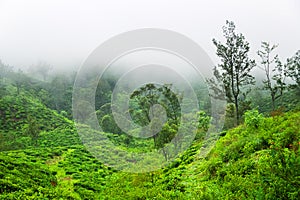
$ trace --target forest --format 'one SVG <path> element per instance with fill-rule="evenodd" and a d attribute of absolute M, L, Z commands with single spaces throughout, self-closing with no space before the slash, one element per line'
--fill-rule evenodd
<path fill-rule="evenodd" d="M 107 72 L 102 80 L 96 83 L 94 112 L 87 108 L 87 102 L 80 99 L 74 103 L 74 91 L 80 91 L 85 97 L 90 94 L 88 86 L 95 84 L 96 80 L 89 78 L 93 72 L 85 75 L 87 87 L 78 88 L 74 87 L 77 72 L 61 73 L 53 73 L 51 66 L 45 62 L 40 62 L 25 71 L 0 61 L 0 199 L 88 199 L 185 199 L 299 199 L 300 193 L 300 49 L 284 61 L 276 52 L 280 45 L 262 41 L 260 49 L 255 50 L 258 59 L 250 58 L 250 45 L 245 35 L 237 32 L 234 22 L 228 20 L 222 28 L 223 38 L 216 38 L 211 41 L 219 61 L 213 69 L 214 76 L 205 80 L 193 81 L 199 110 L 188 109 L 196 102 L 183 100 L 188 92 L 167 82 L 164 84 L 148 83 L 135 90 L 128 98 L 128 109 L 124 111 L 119 104 L 112 103 L 113 91 L 118 83 L 117 74 Z M 120 120 L 127 120 L 116 114 L 126 112 L 136 125 L 128 134 L 125 130 L 127 123 L 119 124 Z M 224 112 L 215 114 L 212 109 L 213 103 L 211 99 L 226 102 Z M 100 131 L 91 126 L 92 116 L 96 117 L 98 123 L 102 130 Z M 121 93 L 118 97 L 122 101 L 128 97 Z M 135 155 L 148 155 L 143 158 Z M 150 154 L 158 155 L 153 159 Z M 182 112 L 184 106 L 188 112 Z M 163 167 L 155 167 L 162 163 Z"/>

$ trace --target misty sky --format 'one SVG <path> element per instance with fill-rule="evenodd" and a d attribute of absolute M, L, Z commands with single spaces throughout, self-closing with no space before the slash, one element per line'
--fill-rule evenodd
<path fill-rule="evenodd" d="M 184 34 L 198 43 L 209 55 L 216 64 L 218 60 L 215 54 L 215 48 L 212 43 L 212 38 L 223 41 L 222 28 L 226 19 L 234 21 L 237 27 L 237 32 L 242 32 L 251 45 L 251 55 L 257 59 L 256 52 L 260 46 L 261 41 L 267 41 L 280 44 L 277 51 L 284 60 L 294 54 L 300 47 L 300 0 L 250 0 L 246 1 L 238 0 L 211 0 L 207 1 L 193 0 L 180 1 L 174 0 L 133 0 L 79 1 L 73 0 L 59 1 L 53 0 L 49 1 L 29 0 L 0 0 L 0 59 L 5 63 L 17 67 L 25 68 L 40 61 L 46 61 L 56 69 L 77 68 L 98 45 L 113 36 L 131 30 L 141 28 L 158 28 L 169 29 Z"/>

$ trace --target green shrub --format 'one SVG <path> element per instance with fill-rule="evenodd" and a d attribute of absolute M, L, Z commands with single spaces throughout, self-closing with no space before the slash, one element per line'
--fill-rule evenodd
<path fill-rule="evenodd" d="M 264 118 L 262 114 L 260 114 L 258 110 L 248 110 L 250 111 L 246 111 L 244 115 L 245 117 L 245 122 L 246 126 L 253 128 L 258 128 L 262 125 Z"/>

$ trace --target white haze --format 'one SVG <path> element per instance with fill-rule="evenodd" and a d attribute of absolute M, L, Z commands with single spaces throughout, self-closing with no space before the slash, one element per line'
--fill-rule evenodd
<path fill-rule="evenodd" d="M 191 0 L 187 1 L 179 0 L 133 0 L 87 1 L 67 0 L 63 1 L 53 0 L 49 1 L 29 0 L 0 0 L 0 59 L 5 63 L 20 68 L 26 69 L 30 66 L 42 60 L 52 65 L 54 69 L 59 70 L 75 69 L 79 67 L 93 50 L 104 41 L 117 34 L 130 30 L 147 27 L 169 29 L 184 34 L 200 44 L 215 63 L 219 61 L 215 54 L 215 48 L 212 43 L 212 37 L 222 41 L 222 27 L 226 20 L 233 20 L 237 27 L 237 31 L 245 35 L 251 46 L 251 55 L 257 59 L 256 52 L 260 46 L 261 41 L 268 41 L 279 44 L 277 52 L 283 60 L 293 55 L 300 47 L 300 4 L 298 0 L 251 0 L 245 1 L 237 0 L 221 1 L 213 0 L 207 1 Z"/>

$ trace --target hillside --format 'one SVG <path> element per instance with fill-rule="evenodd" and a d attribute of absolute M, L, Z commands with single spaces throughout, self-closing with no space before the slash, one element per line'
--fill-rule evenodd
<path fill-rule="evenodd" d="M 5 150 L 27 148 L 31 146 L 38 147 L 65 146 L 80 144 L 79 138 L 74 127 L 73 122 L 59 114 L 55 111 L 48 108 L 43 104 L 41 103 L 39 99 L 24 89 L 20 94 L 16 95 L 14 92 L 8 93 L 0 98 L 0 138 L 1 136 L 0 145 L 0 150 Z M 10 91 L 14 91 L 16 88 L 10 85 Z M 36 136 L 36 141 L 33 142 Z"/>
<path fill-rule="evenodd" d="M 0 199 L 61 199 L 81 199 L 80 196 L 89 199 L 95 198 L 94 191 L 98 192 L 104 184 L 103 178 L 113 171 L 104 166 L 89 153 L 83 146 L 76 131 L 73 122 L 59 114 L 55 111 L 48 108 L 32 93 L 22 89 L 19 95 L 15 95 L 16 87 L 9 85 L 11 92 L 6 94 L 0 98 Z M 94 180 L 93 186 L 89 185 L 90 179 Z M 32 134 L 36 132 L 36 136 Z"/>
<path fill-rule="evenodd" d="M 49 91 L 36 87 L 31 86 L 29 81 L 27 86 L 17 86 L 7 79 L 2 86 L 0 101 L 0 199 L 112 199 L 259 199 L 299 199 L 300 177 L 300 128 L 300 110 L 291 105 L 287 106 L 289 111 L 279 109 L 269 113 L 261 114 L 256 109 L 246 111 L 243 116 L 244 122 L 238 126 L 222 132 L 221 136 L 214 147 L 205 158 L 201 156 L 203 146 L 207 146 L 210 140 L 203 140 L 203 132 L 208 127 L 210 118 L 203 112 L 199 121 L 205 126 L 199 127 L 199 134 L 188 149 L 174 160 L 169 166 L 153 172 L 141 173 L 126 173 L 105 165 L 93 156 L 82 143 L 76 129 L 73 121 L 67 118 L 63 109 L 50 109 L 40 95 L 51 96 Z M 106 126 L 106 132 L 100 132 L 93 130 L 85 124 L 78 124 L 84 131 L 86 144 L 94 144 L 96 138 L 107 137 L 120 151 L 110 152 L 107 144 L 108 140 L 100 140 L 94 148 L 101 151 L 99 156 L 112 166 L 125 164 L 111 156 L 122 156 L 126 159 L 132 159 L 132 153 L 155 150 L 155 142 L 150 138 L 145 140 L 127 136 L 118 129 L 109 110 L 110 105 L 105 103 L 96 113 L 101 124 Z M 176 128 L 173 123 L 174 130 L 171 126 L 165 126 L 164 133 L 174 132 Z M 115 154 L 125 149 L 130 153 L 125 156 Z M 291 93 L 287 102 L 295 96 L 299 98 L 297 93 Z M 140 112 L 142 108 L 137 107 L 134 112 Z M 44 82 L 47 87 L 51 83 Z M 52 98 L 50 104 L 55 104 Z"/>
<path fill-rule="evenodd" d="M 113 179 L 111 183 L 109 181 L 109 189 L 103 192 L 107 196 L 111 195 L 118 199 L 186 199 L 299 199 L 300 174 L 299 170 L 300 166 L 300 132 L 299 128 L 300 112 L 294 113 L 291 112 L 283 115 L 270 118 L 265 118 L 261 117 L 261 121 L 252 124 L 251 119 L 249 124 L 240 126 L 227 132 L 225 136 L 220 139 L 210 153 L 206 159 L 198 157 L 201 150 L 201 142 L 195 142 L 186 153 L 165 169 L 154 173 L 146 174 L 136 174 L 134 175 L 122 173 L 113 174 Z M 256 123 L 260 125 L 255 129 Z"/>
<path fill-rule="evenodd" d="M 8 95 L 0 100 L 2 137 L 9 138 L 2 141 L 1 145 L 16 141 L 24 145 L 18 150 L 1 151 L 0 156 L 1 163 L 0 184 L 0 199 L 297 199 L 300 195 L 298 190 L 300 182 L 300 147 L 300 132 L 299 128 L 300 112 L 281 113 L 277 116 L 266 118 L 254 111 L 249 113 L 245 120 L 245 124 L 226 132 L 225 136 L 220 138 L 216 145 L 206 158 L 200 158 L 199 155 L 203 141 L 197 141 L 182 155 L 169 166 L 164 169 L 154 172 L 142 174 L 133 174 L 116 171 L 103 165 L 88 152 L 81 144 L 72 122 L 46 107 L 33 97 L 19 96 L 14 98 Z M 42 129 L 36 144 L 30 143 L 30 139 L 22 134 L 29 113 Z M 10 140 L 5 129 L 9 130 L 8 134 L 15 134 L 14 140 Z M 27 145 L 22 141 L 28 141 Z"/>

